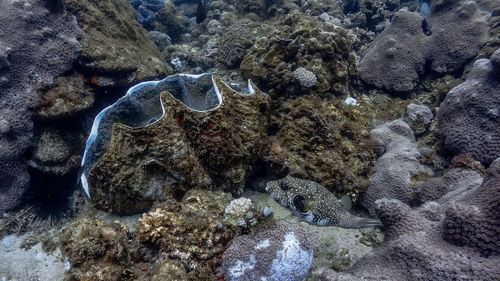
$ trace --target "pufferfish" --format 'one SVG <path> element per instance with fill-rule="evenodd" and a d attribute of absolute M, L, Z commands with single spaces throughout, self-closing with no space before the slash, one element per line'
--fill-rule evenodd
<path fill-rule="evenodd" d="M 289 175 L 282 179 L 274 181 L 270 181 L 266 183 L 266 190 L 270 196 L 281 205 L 290 209 L 300 218 L 309 223 L 321 226 L 335 226 L 345 228 L 361 228 L 375 226 L 382 226 L 381 221 L 377 219 L 364 218 L 355 216 L 351 214 L 343 201 L 336 198 L 335 195 L 319 184 L 315 182 L 292 177 Z"/>

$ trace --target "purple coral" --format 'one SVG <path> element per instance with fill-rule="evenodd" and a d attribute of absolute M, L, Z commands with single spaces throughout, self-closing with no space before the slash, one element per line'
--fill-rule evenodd
<path fill-rule="evenodd" d="M 446 212 L 446 217 L 444 220 L 443 238 L 451 243 L 461 246 L 464 245 L 472 248 L 477 251 L 483 256 L 487 257 L 491 255 L 500 256 L 500 157 L 491 164 L 488 170 L 488 174 L 479 189 L 469 197 L 461 202 L 454 203 Z"/>
<path fill-rule="evenodd" d="M 22 1 L 0 1 L 0 30 L 4 31 L 0 40 L 0 160 L 2 164 L 0 171 L 0 213 L 12 208 L 20 203 L 20 198 L 29 184 L 29 176 L 22 156 L 30 145 L 33 134 L 32 109 L 39 101 L 37 90 L 53 84 L 53 78 L 69 70 L 78 53 L 80 45 L 77 40 L 80 33 L 75 18 L 69 15 L 59 15 L 50 13 L 45 7 L 42 0 L 24 0 Z"/>
<path fill-rule="evenodd" d="M 480 187 L 472 187 L 458 184 L 456 189 L 437 200 L 428 202 L 413 210 L 406 204 L 394 199 L 381 199 L 377 201 L 375 210 L 384 225 L 386 232 L 384 244 L 360 260 L 345 273 L 339 273 L 329 269 L 316 272 L 322 280 L 500 280 L 500 271 L 498 265 L 500 261 L 500 257 L 498 252 L 500 232 L 499 221 L 500 207 L 500 158 L 489 168 L 489 174 Z"/>
<path fill-rule="evenodd" d="M 481 12 L 475 2 L 471 1 L 442 0 L 432 2 L 430 15 L 424 19 L 419 14 L 401 10 L 394 14 L 391 24 L 377 37 L 359 64 L 359 73 L 362 80 L 369 84 L 377 87 L 400 92 L 412 91 L 419 81 L 419 77 L 426 74 L 425 68 L 426 64 L 434 71 L 440 73 L 457 71 L 462 68 L 467 61 L 473 58 L 488 39 L 488 28 L 486 18 Z"/>
<path fill-rule="evenodd" d="M 419 160 L 420 154 L 412 131 L 408 124 L 401 120 L 394 120 L 394 121 L 382 124 L 371 131 L 371 136 L 383 144 L 385 152 L 375 163 L 374 173 L 370 178 L 370 187 L 363 199 L 362 203 L 369 211 L 371 215 L 375 215 L 374 210 L 376 200 L 383 198 L 397 199 L 409 204 L 415 194 L 410 181 L 413 174 L 422 173 L 432 174 L 432 171 L 420 164 Z"/>
<path fill-rule="evenodd" d="M 492 60 L 484 59 L 480 59 L 475 62 L 473 68 L 467 77 L 466 81 L 452 89 L 441 104 L 438 114 L 438 120 L 439 130 L 443 137 L 447 149 L 462 154 L 467 154 L 485 165 L 489 165 L 493 160 L 500 156 L 500 68 L 498 64 L 495 64 L 495 57 L 500 55 L 500 48 L 492 56 Z"/>

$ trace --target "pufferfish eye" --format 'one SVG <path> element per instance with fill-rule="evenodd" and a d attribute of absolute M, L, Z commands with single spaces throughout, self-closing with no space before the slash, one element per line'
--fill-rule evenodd
<path fill-rule="evenodd" d="M 293 204 L 296 210 L 303 213 L 307 212 L 306 204 L 307 206 L 307 201 L 305 197 L 301 195 L 296 195 L 293 199 Z"/>
<path fill-rule="evenodd" d="M 290 189 L 290 185 L 288 183 L 284 182 L 280 182 L 279 186 L 281 190 L 286 191 Z"/>

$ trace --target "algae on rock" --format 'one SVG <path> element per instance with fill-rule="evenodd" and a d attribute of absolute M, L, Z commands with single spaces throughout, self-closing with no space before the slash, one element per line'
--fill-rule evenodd
<path fill-rule="evenodd" d="M 127 0 L 111 0 L 107 1 L 91 0 L 64 0 L 66 9 L 77 17 L 78 22 L 83 31 L 82 50 L 79 61 L 82 66 L 95 74 L 101 74 L 129 76 L 131 81 L 141 81 L 146 79 L 165 75 L 171 72 L 171 69 L 163 59 L 159 51 L 153 43 L 149 40 L 147 31 L 142 28 L 136 19 L 136 13 Z"/>
<path fill-rule="evenodd" d="M 296 96 L 302 91 L 314 92 L 318 94 L 329 93 L 345 97 L 350 91 L 350 86 L 356 78 L 357 74 L 354 56 L 352 52 L 347 33 L 342 27 L 335 27 L 298 13 L 294 13 L 285 17 L 280 23 L 279 28 L 268 36 L 261 37 L 257 40 L 243 60 L 241 64 L 243 75 L 254 80 L 258 86 L 265 90 L 269 90 L 269 94 L 273 97 L 286 96 Z M 293 73 L 299 66 L 311 71 L 317 76 L 317 82 L 314 87 L 302 90 L 299 82 L 295 77 Z"/>
<path fill-rule="evenodd" d="M 364 191 L 368 186 L 367 178 L 375 160 L 375 155 L 369 133 L 371 126 L 371 115 L 370 104 L 363 102 L 360 107 L 344 105 L 338 101 L 323 101 L 316 97 L 309 95 L 288 101 L 275 111 L 271 125 L 278 131 L 270 138 L 267 152 L 264 158 L 272 173 L 279 174 L 285 171 L 294 176 L 305 179 L 317 181 L 339 197 L 347 193 L 355 199 L 357 194 Z"/>

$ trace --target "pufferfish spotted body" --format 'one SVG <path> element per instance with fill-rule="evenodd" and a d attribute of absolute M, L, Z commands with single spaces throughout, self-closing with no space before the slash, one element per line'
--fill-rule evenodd
<path fill-rule="evenodd" d="M 281 205 L 290 209 L 300 218 L 309 223 L 321 226 L 335 226 L 345 228 L 359 228 L 375 226 L 382 226 L 380 220 L 367 218 L 358 217 L 351 214 L 342 201 L 338 199 L 329 191 L 318 183 L 293 177 L 289 175 L 282 179 L 274 181 L 270 181 L 266 183 L 266 190 L 270 196 Z"/>

